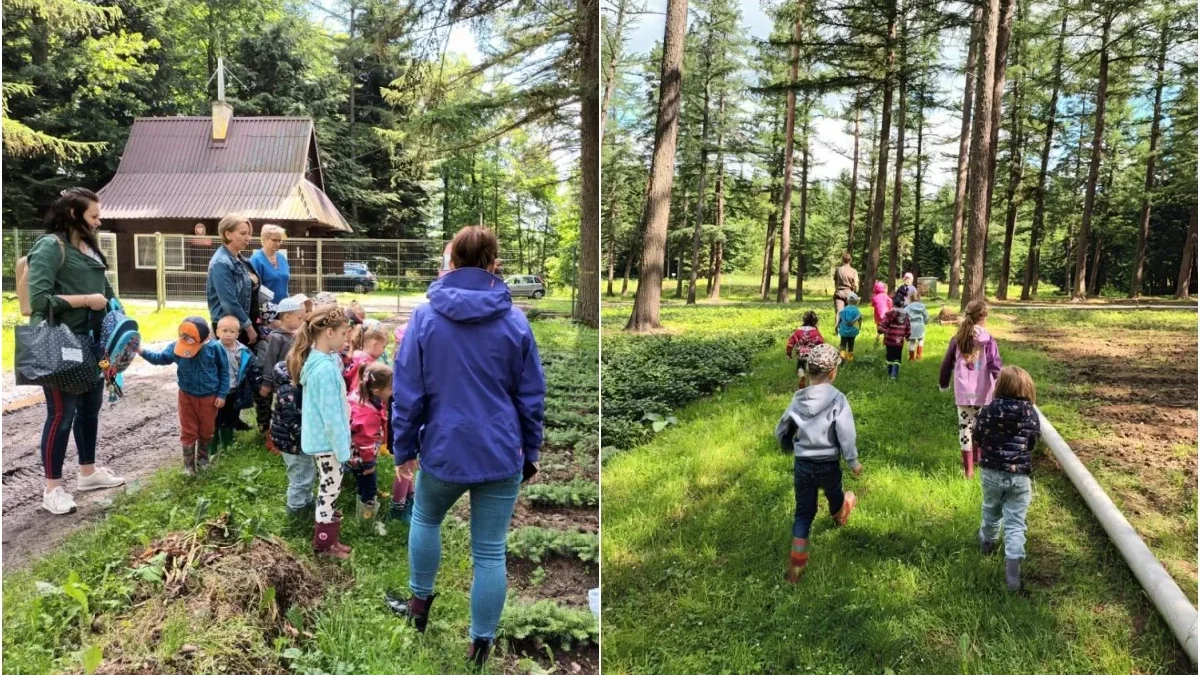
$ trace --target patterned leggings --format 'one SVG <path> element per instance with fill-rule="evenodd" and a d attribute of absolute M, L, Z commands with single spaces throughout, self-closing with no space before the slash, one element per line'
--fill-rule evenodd
<path fill-rule="evenodd" d="M 973 450 L 972 439 L 972 429 L 980 408 L 979 406 L 958 406 L 958 421 L 960 448 L 962 452 L 967 452 Z"/>
<path fill-rule="evenodd" d="M 336 500 L 340 492 L 343 473 L 343 466 L 332 453 L 313 456 L 316 463 L 318 478 L 318 491 L 316 503 L 316 523 L 330 523 L 334 521 Z"/>

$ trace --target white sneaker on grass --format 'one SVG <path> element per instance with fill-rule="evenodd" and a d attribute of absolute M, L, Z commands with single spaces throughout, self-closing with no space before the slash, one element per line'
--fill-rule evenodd
<path fill-rule="evenodd" d="M 125 483 L 125 477 L 116 476 L 110 469 L 103 467 L 97 467 L 92 474 L 85 476 L 81 474 L 78 479 L 77 488 L 82 491 L 86 491 L 116 487 Z"/>
<path fill-rule="evenodd" d="M 74 512 L 77 508 L 73 497 L 60 486 L 58 486 L 48 493 L 44 492 L 43 497 L 42 507 L 51 513 L 57 515 L 62 515 Z"/>

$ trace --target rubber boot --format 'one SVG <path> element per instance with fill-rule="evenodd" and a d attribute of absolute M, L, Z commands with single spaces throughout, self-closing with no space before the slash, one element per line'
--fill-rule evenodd
<path fill-rule="evenodd" d="M 923 345 L 919 345 L 917 348 L 916 358 L 919 361 L 923 359 Z"/>
<path fill-rule="evenodd" d="M 844 501 L 842 507 L 837 513 L 833 515 L 833 519 L 836 526 L 840 527 L 846 524 L 851 513 L 855 508 L 857 499 L 855 493 L 851 491 L 844 492 Z"/>
<path fill-rule="evenodd" d="M 792 550 L 790 554 L 788 571 L 786 577 L 787 581 L 794 584 L 800 581 L 804 573 L 808 560 L 808 540 L 803 538 L 793 538 Z"/>
<path fill-rule="evenodd" d="M 313 547 L 316 554 L 328 555 L 343 560 L 349 557 L 351 548 L 340 543 L 340 522 L 324 523 L 317 522 L 314 526 Z"/>
<path fill-rule="evenodd" d="M 1021 588 L 1021 558 L 1006 558 L 1005 563 L 1005 580 L 1008 590 L 1013 591 L 1019 591 Z"/>
<path fill-rule="evenodd" d="M 974 477 L 974 452 L 969 450 L 961 453 L 962 455 L 962 462 L 965 478 L 970 479 Z"/>
<path fill-rule="evenodd" d="M 840 358 L 844 361 L 848 361 L 849 359 L 849 354 L 850 353 L 845 350 L 841 350 L 839 353 Z"/>
<path fill-rule="evenodd" d="M 481 669 L 489 658 L 492 644 L 492 640 L 485 638 L 475 638 L 468 647 L 467 656 L 467 661 L 473 665 L 476 669 Z"/>
<path fill-rule="evenodd" d="M 989 540 L 985 538 L 982 530 L 977 533 L 977 538 L 979 545 L 981 555 L 988 556 L 992 555 L 995 552 L 998 542 L 994 540 Z"/>
<path fill-rule="evenodd" d="M 403 617 L 421 633 L 426 632 L 430 610 L 437 595 L 432 593 L 428 598 L 424 599 L 413 596 L 402 600 L 390 592 L 386 594 L 388 607 L 396 614 Z"/>
<path fill-rule="evenodd" d="M 376 501 L 364 502 L 360 500 L 356 500 L 356 516 L 360 519 L 365 520 L 369 520 L 373 519 L 378 509 L 378 502 Z"/>
<path fill-rule="evenodd" d="M 209 447 L 209 443 L 203 440 L 197 442 L 196 447 L 196 468 L 199 470 L 207 470 L 210 466 L 210 461 L 208 449 Z"/>
<path fill-rule="evenodd" d="M 911 350 L 908 353 L 908 361 L 910 362 L 914 362 L 915 360 L 915 351 Z"/>
<path fill-rule="evenodd" d="M 189 476 L 194 476 L 196 472 L 196 444 L 188 446 L 182 446 L 182 451 L 185 475 Z"/>
<path fill-rule="evenodd" d="M 849 361 L 852 362 L 855 360 L 855 356 L 853 351 L 848 351 L 849 357 Z"/>

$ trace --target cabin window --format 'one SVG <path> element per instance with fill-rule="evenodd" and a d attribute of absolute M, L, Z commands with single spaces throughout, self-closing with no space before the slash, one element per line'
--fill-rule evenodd
<path fill-rule="evenodd" d="M 135 248 L 135 269 L 156 270 L 155 234 L 134 234 Z M 184 238 L 182 235 L 163 235 L 164 257 L 164 269 L 169 270 L 185 270 Z"/>

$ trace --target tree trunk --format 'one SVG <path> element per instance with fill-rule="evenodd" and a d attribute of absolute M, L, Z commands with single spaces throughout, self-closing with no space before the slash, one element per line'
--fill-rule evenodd
<path fill-rule="evenodd" d="M 684 248 L 681 244 L 679 247 L 678 260 L 677 285 L 674 298 L 678 299 L 683 298 L 683 277 L 684 255 Z"/>
<path fill-rule="evenodd" d="M 610 235 L 607 255 L 608 261 L 608 267 L 606 297 L 613 297 L 613 287 L 615 272 L 615 261 L 617 232 L 618 230 L 619 200 L 618 196 L 619 192 L 618 186 L 614 184 L 609 212 L 609 222 L 611 223 L 612 235 Z"/>
<path fill-rule="evenodd" d="M 891 227 L 889 247 L 889 261 L 887 285 L 889 294 L 894 290 L 900 264 L 899 238 L 904 160 L 904 145 L 906 128 L 907 102 L 906 27 L 902 26 L 900 30 L 900 57 L 898 70 L 901 74 L 899 84 L 899 113 L 897 124 L 896 162 L 891 217 Z"/>
<path fill-rule="evenodd" d="M 632 268 L 633 264 L 634 253 L 632 249 L 627 252 L 627 258 L 625 266 L 620 294 L 622 298 L 626 296 Z"/>
<path fill-rule="evenodd" d="M 707 159 L 708 155 L 709 113 L 711 78 L 710 70 L 711 64 L 710 55 L 707 51 L 704 55 L 704 70 L 705 76 L 703 102 L 702 125 L 700 144 L 699 186 L 692 243 L 690 279 L 688 287 L 686 304 L 691 305 L 696 304 L 696 290 L 699 268 L 702 233 L 705 214 Z M 711 48 L 712 30 L 710 25 L 709 30 L 709 43 L 705 49 Z"/>
<path fill-rule="evenodd" d="M 1061 23 L 1053 70 L 1054 74 L 1050 100 L 1045 112 L 1045 136 L 1043 142 L 1038 182 L 1035 194 L 1035 207 L 1031 229 L 1029 251 L 1027 258 L 1021 300 L 1026 301 L 1036 294 L 1039 271 L 1041 235 L 1044 223 L 1045 207 L 1045 189 L 1051 148 L 1055 125 L 1058 96 L 1062 81 L 1062 65 L 1068 13 L 1064 11 Z"/>
<path fill-rule="evenodd" d="M 443 163 L 442 172 L 443 191 L 442 212 L 442 240 L 447 242 L 451 238 L 450 229 L 450 177 L 448 163 Z"/>
<path fill-rule="evenodd" d="M 1155 92 L 1144 192 L 1141 207 L 1139 231 L 1129 298 L 1139 298 L 1143 277 L 1145 255 L 1149 233 L 1151 202 L 1151 197 L 1154 186 L 1154 175 L 1157 144 L 1159 139 L 1165 62 L 1168 45 L 1169 25 L 1165 21 L 1162 27 L 1157 64 Z"/>
<path fill-rule="evenodd" d="M 865 273 L 859 288 L 871 289 L 878 277 L 880 251 L 886 194 L 888 154 L 894 81 L 896 73 L 897 8 L 895 2 L 891 2 L 888 7 L 889 15 L 888 19 L 886 72 L 883 87 L 883 96 L 879 142 L 878 163 L 869 243 L 866 259 Z"/>
<path fill-rule="evenodd" d="M 868 184 L 868 208 L 873 210 L 874 204 L 875 183 L 877 176 L 877 130 L 873 122 L 870 127 L 872 132 L 871 143 L 871 147 L 869 151 Z M 865 266 L 868 255 L 868 251 L 870 244 L 871 211 L 869 210 L 867 214 L 867 224 L 868 229 L 867 236 L 863 238 L 862 253 L 859 259 L 861 264 Z"/>
<path fill-rule="evenodd" d="M 641 270 L 633 311 L 625 330 L 642 331 L 658 328 L 663 274 L 663 262 L 670 208 L 670 194 L 674 176 L 675 149 L 678 131 L 680 95 L 682 72 L 683 40 L 687 22 L 687 0 L 668 0 L 667 14 L 665 23 L 660 95 L 656 119 L 655 145 L 652 157 L 647 203 L 644 218 L 645 237 L 641 259 Z"/>
<path fill-rule="evenodd" d="M 917 130 L 916 169 L 914 203 L 914 232 L 911 270 L 915 278 L 920 278 L 920 244 L 922 193 L 924 171 L 923 166 L 923 130 L 925 119 L 925 111 L 927 83 L 923 75 L 919 86 L 918 97 L 919 104 Z"/>
<path fill-rule="evenodd" d="M 599 252 L 600 230 L 600 165 L 601 159 L 599 69 L 599 0 L 582 0 L 579 4 L 579 42 L 581 51 L 579 84 L 580 90 L 581 114 L 580 130 L 581 134 L 580 237 L 578 276 L 579 297 L 574 318 L 590 328 L 598 329 L 600 318 Z"/>
<path fill-rule="evenodd" d="M 846 252 L 853 251 L 855 228 L 856 202 L 858 185 L 859 149 L 861 126 L 861 109 L 858 105 L 858 99 L 860 92 L 856 90 L 855 99 L 855 111 L 854 144 L 852 164 L 852 177 L 850 187 L 848 229 Z"/>
<path fill-rule="evenodd" d="M 976 7 L 972 15 L 972 27 L 969 40 L 965 76 L 961 126 L 956 177 L 956 186 L 951 237 L 949 290 L 948 297 L 954 299 L 959 297 L 962 251 L 962 236 L 968 179 L 972 132 L 971 120 L 976 73 L 977 67 L 979 34 L 983 16 L 981 7 Z"/>
<path fill-rule="evenodd" d="M 1103 20 L 1098 89 L 1097 96 L 1091 160 L 1076 254 L 1076 272 L 1072 300 L 1083 300 L 1087 297 L 1086 280 L 1086 268 L 1087 254 L 1101 160 L 1103 152 L 1103 140 L 1108 82 L 1109 58 L 1109 40 L 1113 18 L 1112 13 L 1107 13 Z"/>
<path fill-rule="evenodd" d="M 716 195 L 716 233 L 713 244 L 713 254 L 712 273 L 710 278 L 712 283 L 709 292 L 709 299 L 719 300 L 722 267 L 723 263 L 723 243 L 725 212 L 724 173 L 725 100 L 725 94 L 723 90 L 719 97 L 719 119 L 717 141 L 716 183 L 715 189 Z"/>
<path fill-rule="evenodd" d="M 1094 296 L 1098 295 L 1098 289 L 1099 271 L 1101 264 L 1103 252 L 1103 235 L 1098 233 L 1095 238 L 1095 242 L 1089 281 L 1088 286 L 1090 295 Z"/>
<path fill-rule="evenodd" d="M 992 117 L 995 70 L 992 66 L 995 60 L 1000 9 L 998 0 L 988 0 L 983 20 L 982 41 L 979 55 L 982 74 L 975 103 L 971 148 L 971 164 L 979 169 L 971 172 L 969 194 L 971 207 L 967 233 L 967 263 L 960 309 L 964 309 L 971 301 L 984 299 L 984 243 L 987 231 L 987 210 L 988 172 L 985 165 L 991 155 Z"/>
<path fill-rule="evenodd" d="M 604 95 L 600 111 L 600 122 L 599 135 L 603 138 L 606 119 L 613 94 L 616 88 L 616 73 L 618 66 L 619 54 L 618 50 L 622 42 L 625 25 L 625 16 L 628 0 L 617 0 L 617 15 L 611 38 L 611 44 L 616 45 L 617 49 L 612 49 L 612 58 L 606 66 L 604 76 Z"/>
<path fill-rule="evenodd" d="M 1113 200 L 1112 189 L 1114 177 L 1114 159 L 1111 153 L 1108 159 L 1108 171 L 1102 185 L 1104 200 L 1098 228 L 1095 233 L 1095 244 L 1088 286 L 1090 296 L 1095 296 L 1099 294 L 1098 282 L 1103 250 L 1103 238 L 1108 229 L 1111 214 L 1112 198 Z"/>
<path fill-rule="evenodd" d="M 796 92 L 790 89 L 787 95 L 787 109 L 785 125 L 785 143 L 784 178 L 780 221 L 781 225 L 779 283 L 777 291 L 777 303 L 788 303 L 788 294 L 790 251 L 791 196 L 793 179 L 795 122 L 796 112 Z M 798 45 L 793 45 L 791 52 L 791 83 L 798 81 L 800 49 Z M 794 39 L 798 42 L 802 37 L 803 0 L 797 0 L 797 16 L 794 29 Z"/>
<path fill-rule="evenodd" d="M 768 226 L 764 244 L 763 270 L 760 285 L 760 294 L 763 301 L 767 300 L 769 295 L 773 273 L 774 241 L 778 220 L 779 185 L 782 176 L 783 156 L 782 150 L 776 159 L 772 172 L 770 201 L 771 209 L 768 219 Z M 780 123 L 777 107 L 774 121 L 772 141 L 772 148 L 777 147 L 779 138 Z"/>
<path fill-rule="evenodd" d="M 809 127 L 808 123 L 811 105 L 806 103 L 805 110 L 805 123 L 803 129 L 803 138 L 801 150 L 801 185 L 799 245 L 797 253 L 797 271 L 796 302 L 802 302 L 804 298 L 803 282 L 806 271 L 806 233 L 808 190 L 809 147 Z"/>
<path fill-rule="evenodd" d="M 1024 135 L 1021 124 L 1021 111 L 1023 100 L 1022 82 L 1015 78 L 1013 82 L 1013 89 L 1010 140 L 1010 162 L 1006 201 L 1007 205 L 1005 223 L 1005 231 L 996 298 L 1002 300 L 1006 300 L 1010 273 L 1012 243 L 1015 231 L 1016 220 L 1021 203 L 1019 187 L 1023 178 L 1024 162 L 1023 158 L 1024 144 Z M 1018 42 L 1014 47 L 1014 59 L 1019 71 L 1023 73 L 1022 45 Z M 1024 11 L 1018 13 L 1020 21 L 1024 21 Z"/>
<path fill-rule="evenodd" d="M 1195 253 L 1197 238 L 1197 211 L 1194 205 L 1190 212 L 1189 228 L 1182 254 L 1179 274 L 1177 279 L 1175 297 L 1177 299 L 1188 299 L 1190 292 L 1193 258 Z"/>
<path fill-rule="evenodd" d="M 992 127 L 990 151 L 987 167 L 988 174 L 987 215 L 989 228 L 991 219 L 993 194 L 996 183 L 996 176 L 999 133 L 1002 116 L 1002 104 L 1006 77 L 1008 54 L 1011 37 L 1014 12 L 1019 0 L 1002 0 L 1000 24 L 998 28 L 996 50 L 994 65 L 995 71 L 993 83 L 992 112 Z M 984 244 L 985 269 L 988 241 L 985 237 Z"/>

